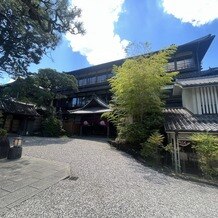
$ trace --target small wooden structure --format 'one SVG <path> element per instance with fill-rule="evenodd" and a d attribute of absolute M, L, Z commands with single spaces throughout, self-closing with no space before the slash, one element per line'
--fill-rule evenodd
<path fill-rule="evenodd" d="M 101 115 L 106 112 L 110 112 L 111 110 L 108 105 L 99 98 L 95 96 L 86 104 L 86 105 L 81 108 L 74 110 L 68 110 L 69 115 L 69 119 L 65 120 L 64 121 L 64 126 L 67 131 L 73 133 L 71 134 L 86 135 L 101 135 L 109 137 L 110 131 L 109 122 L 105 119 L 101 119 Z M 71 126 L 69 124 L 70 122 Z"/>
<path fill-rule="evenodd" d="M 184 161 L 188 160 L 193 162 L 193 163 L 197 162 L 196 155 L 192 155 L 195 153 L 184 152 L 189 146 L 189 150 L 191 141 L 190 136 L 194 133 L 198 133 L 207 132 L 218 136 L 218 114 L 199 115 L 195 115 L 191 113 L 191 112 L 184 108 L 168 108 L 164 110 L 165 117 L 165 121 L 164 126 L 168 137 L 168 141 L 172 144 L 173 148 L 173 162 L 176 172 L 180 173 L 185 168 Z"/>
<path fill-rule="evenodd" d="M 36 110 L 35 105 L 31 104 L 24 103 L 9 99 L 4 99 L 0 100 L 0 112 L 2 117 L 1 120 L 1 126 L 8 132 L 21 134 L 22 135 L 31 134 L 40 127 L 39 126 L 40 115 L 38 114 Z"/>

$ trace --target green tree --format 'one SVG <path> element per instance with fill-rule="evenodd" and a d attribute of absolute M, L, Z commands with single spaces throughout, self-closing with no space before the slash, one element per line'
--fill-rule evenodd
<path fill-rule="evenodd" d="M 109 80 L 113 97 L 111 102 L 112 112 L 105 115 L 117 126 L 118 135 L 118 139 L 124 140 L 131 143 L 141 143 L 147 140 L 148 136 L 155 130 L 159 129 L 162 122 L 162 111 L 164 104 L 163 98 L 165 93 L 163 87 L 171 83 L 173 78 L 177 73 L 166 73 L 166 66 L 170 58 L 176 50 L 176 46 L 172 46 L 167 49 L 153 54 L 127 59 L 121 67 L 114 67 L 115 76 Z"/>
<path fill-rule="evenodd" d="M 77 90 L 77 83 L 75 77 L 71 75 L 63 74 L 65 73 L 60 73 L 52 69 L 40 69 L 38 74 L 34 74 L 24 79 L 19 78 L 11 84 L 7 85 L 3 87 L 0 96 L 3 98 L 9 98 L 11 97 L 17 100 L 30 103 L 34 103 L 38 105 L 38 106 L 51 107 L 54 99 L 58 97 L 57 91 L 63 89 L 72 89 Z"/>
<path fill-rule="evenodd" d="M 42 125 L 43 135 L 47 137 L 58 137 L 64 134 L 66 132 L 62 129 L 62 125 L 61 121 L 57 118 L 53 116 L 49 116 L 51 117 L 47 117 L 43 122 Z"/>
<path fill-rule="evenodd" d="M 1 0 L 0 5 L 0 72 L 6 72 L 14 76 L 22 76 L 27 75 L 28 71 L 27 69 L 30 63 L 38 64 L 42 56 L 47 53 L 48 49 L 55 49 L 61 38 L 62 33 L 69 32 L 73 34 L 83 34 L 84 30 L 81 23 L 78 18 L 81 16 L 81 10 L 76 7 L 69 7 L 68 0 Z"/>
<path fill-rule="evenodd" d="M 214 176 L 212 175 L 218 176 L 218 165 L 217 167 L 218 159 L 218 137 L 207 133 L 199 133 L 197 134 L 193 134 L 191 137 L 191 139 L 194 143 L 193 147 L 196 151 L 198 156 L 198 158 L 202 172 L 207 176 Z"/>
<path fill-rule="evenodd" d="M 68 74 L 62 73 L 60 73 L 55 70 L 47 68 L 48 69 L 40 69 L 36 75 L 35 77 L 37 81 L 39 86 L 53 93 L 55 93 L 60 90 L 71 88 L 72 89 L 77 89 L 77 81 L 74 76 Z"/>

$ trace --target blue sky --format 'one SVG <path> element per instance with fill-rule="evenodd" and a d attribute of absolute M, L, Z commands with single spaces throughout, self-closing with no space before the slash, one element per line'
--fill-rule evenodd
<path fill-rule="evenodd" d="M 127 0 L 72 0 L 73 4 L 81 8 L 83 12 L 81 19 L 87 32 L 85 36 L 77 36 L 67 34 L 60 43 L 55 50 L 50 52 L 49 57 L 44 56 L 39 65 L 32 64 L 28 70 L 35 72 L 41 68 L 53 68 L 60 72 L 75 70 L 125 57 L 125 48 L 129 42 L 139 43 L 140 42 L 150 42 L 152 50 L 158 50 L 173 44 L 179 45 L 204 36 L 208 34 L 212 34 L 216 35 L 214 40 L 203 61 L 203 68 L 214 67 L 218 67 L 218 0 Z M 4 75 L 0 82 L 5 83 L 11 79 Z"/>

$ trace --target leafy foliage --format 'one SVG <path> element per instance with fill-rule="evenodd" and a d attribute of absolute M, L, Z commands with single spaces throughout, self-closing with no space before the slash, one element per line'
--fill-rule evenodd
<path fill-rule="evenodd" d="M 2 89 L 1 96 L 3 98 L 11 98 L 15 99 L 19 101 L 30 103 L 34 103 L 38 105 L 39 106 L 43 106 L 47 107 L 50 106 L 52 99 L 52 93 L 47 92 L 36 85 L 36 82 L 34 77 L 32 77 L 30 76 L 25 79 L 19 78 L 16 81 Z"/>
<path fill-rule="evenodd" d="M 211 176 L 215 175 L 218 176 L 218 166 L 215 166 L 215 164 L 218 160 L 218 137 L 207 133 L 197 133 L 199 134 L 194 134 L 191 136 L 191 140 L 193 140 L 194 144 L 194 146 L 193 146 L 197 153 L 199 160 L 200 165 L 203 173 L 207 176 Z"/>
<path fill-rule="evenodd" d="M 0 128 L 0 137 L 6 136 L 7 135 L 7 131 L 4 129 Z"/>
<path fill-rule="evenodd" d="M 38 73 L 35 78 L 40 86 L 46 90 L 48 90 L 54 93 L 55 92 L 59 90 L 67 89 L 70 88 L 77 89 L 77 82 L 75 77 L 71 75 L 62 73 L 60 73 L 52 69 L 46 68 L 48 69 L 40 69 Z"/>
<path fill-rule="evenodd" d="M 146 141 L 149 135 L 160 128 L 162 121 L 162 111 L 164 104 L 163 96 L 166 94 L 162 88 L 166 85 L 171 83 L 173 78 L 177 73 L 166 73 L 166 66 L 168 61 L 175 51 L 176 49 L 173 45 L 172 47 L 154 54 L 134 58 L 126 60 L 122 66 L 118 67 L 114 67 L 115 76 L 110 79 L 111 90 L 113 94 L 113 98 L 111 102 L 112 112 L 107 114 L 108 119 L 114 123 L 117 128 L 119 138 L 124 139 L 128 142 L 142 142 Z"/>
<path fill-rule="evenodd" d="M 147 141 L 142 144 L 142 147 L 141 154 L 144 158 L 148 158 L 157 159 L 157 158 L 159 155 L 159 150 L 163 145 L 164 136 L 157 132 L 154 132 L 148 139 Z"/>
<path fill-rule="evenodd" d="M 6 86 L 1 92 L 0 97 L 5 98 L 9 98 L 11 97 L 19 101 L 30 103 L 34 103 L 39 106 L 49 107 L 52 106 L 52 103 L 57 94 L 57 90 L 66 88 L 77 89 L 77 86 L 75 77 L 71 75 L 67 75 L 63 73 L 58 73 L 57 71 L 50 69 L 41 69 L 38 74 L 36 74 L 29 76 L 25 79 L 19 78 L 11 84 Z"/>
<path fill-rule="evenodd" d="M 170 153 L 173 154 L 174 150 L 172 143 L 170 143 L 163 147 L 163 148 L 165 151 Z M 180 149 L 179 148 L 179 150 L 180 150 Z"/>
<path fill-rule="evenodd" d="M 42 124 L 43 130 L 43 134 L 44 136 L 53 137 L 57 137 L 61 136 L 64 132 L 64 130 L 62 128 L 62 124 L 60 120 L 53 116 L 49 116 L 51 117 L 46 118 Z"/>
<path fill-rule="evenodd" d="M 0 128 L 4 127 L 3 126 L 4 120 L 4 116 L 2 111 L 0 111 Z"/>
<path fill-rule="evenodd" d="M 16 76 L 22 76 L 27 75 L 27 69 L 30 63 L 38 64 L 42 56 L 47 53 L 48 49 L 55 49 L 61 38 L 61 34 L 64 33 L 69 32 L 73 34 L 83 34 L 84 30 L 81 23 L 78 19 L 81 15 L 81 10 L 76 7 L 69 8 L 68 0 L 26 0 L 1 0 L 0 5 L 0 72 L 5 71 L 10 74 Z"/>

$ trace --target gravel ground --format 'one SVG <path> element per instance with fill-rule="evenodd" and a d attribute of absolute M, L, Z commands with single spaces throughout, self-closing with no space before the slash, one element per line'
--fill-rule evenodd
<path fill-rule="evenodd" d="M 72 176 L 79 178 L 76 181 L 72 180 L 64 180 L 29 199 L 6 213 L 5 217 L 32 217 L 50 217 L 54 218 L 67 217 L 82 217 L 86 218 L 91 217 L 126 217 L 205 217 L 218 217 L 218 190 L 217 188 L 173 178 L 157 172 L 149 168 L 142 165 L 129 156 L 122 152 L 116 150 L 108 145 L 104 140 L 98 139 L 67 139 L 31 138 L 25 138 L 24 155 L 32 156 L 45 159 L 69 163 L 71 167 Z"/>

